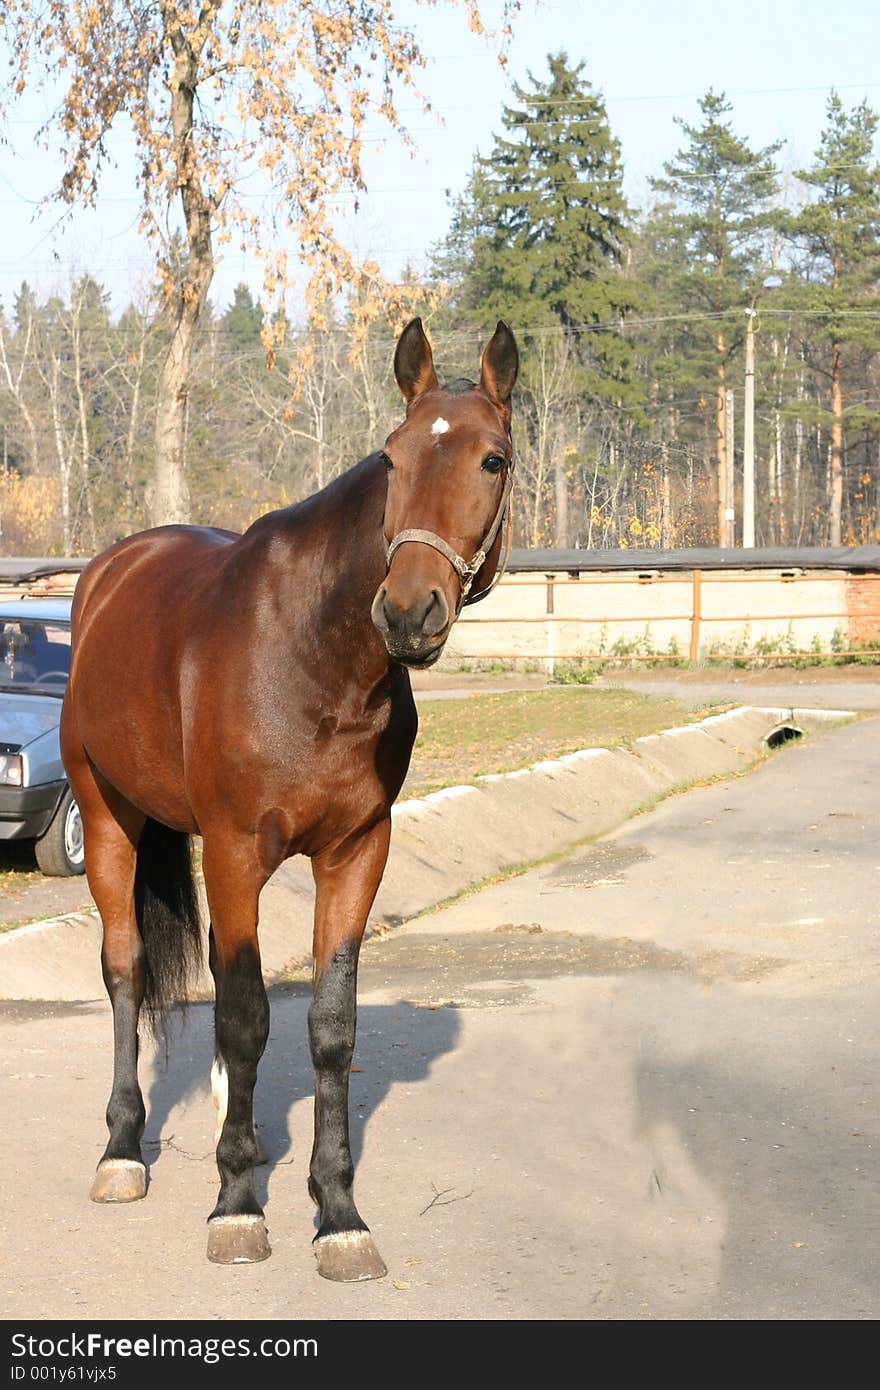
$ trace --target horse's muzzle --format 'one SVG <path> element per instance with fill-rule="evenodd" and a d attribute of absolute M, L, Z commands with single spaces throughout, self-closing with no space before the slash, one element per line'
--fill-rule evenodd
<path fill-rule="evenodd" d="M 451 626 L 451 616 L 447 600 L 439 588 L 431 589 L 426 598 L 405 608 L 395 603 L 388 593 L 387 586 L 384 582 L 377 592 L 371 608 L 372 621 L 383 639 L 389 654 L 395 660 L 413 668 L 431 666 L 440 656 Z"/>

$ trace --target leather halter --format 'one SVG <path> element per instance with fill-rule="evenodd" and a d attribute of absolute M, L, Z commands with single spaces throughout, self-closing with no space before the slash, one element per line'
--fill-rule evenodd
<path fill-rule="evenodd" d="M 394 554 L 401 545 L 408 542 L 415 542 L 429 545 L 443 555 L 452 565 L 459 577 L 461 590 L 456 612 L 460 611 L 462 606 L 480 601 L 488 595 L 500 580 L 506 570 L 510 546 L 510 517 L 509 504 L 512 490 L 514 461 L 511 457 L 507 465 L 506 475 L 502 494 L 496 514 L 470 564 L 450 546 L 448 542 L 434 532 L 418 528 L 411 528 L 400 531 L 391 541 L 385 543 L 386 563 L 389 568 Z M 469 596 L 474 579 L 484 564 L 506 516 L 508 520 L 508 532 L 503 564 L 498 567 L 491 583 L 473 596 Z"/>

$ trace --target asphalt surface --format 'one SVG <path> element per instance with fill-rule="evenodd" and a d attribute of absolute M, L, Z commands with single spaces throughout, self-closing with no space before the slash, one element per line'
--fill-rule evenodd
<path fill-rule="evenodd" d="M 880 718 L 869 718 L 787 747 L 752 774 L 669 799 L 612 837 L 422 918 L 365 947 L 352 1098 L 358 1201 L 390 1269 L 382 1283 L 339 1287 L 318 1279 L 309 1245 L 314 1226 L 305 1187 L 312 1109 L 305 1026 L 307 995 L 293 986 L 273 992 L 272 1033 L 258 1088 L 258 1117 L 271 1164 L 259 1172 L 275 1254 L 259 1266 L 223 1268 L 206 1263 L 204 1222 L 215 1194 L 209 1091 L 210 1009 L 195 1007 L 166 1067 L 145 1054 L 151 1187 L 146 1202 L 101 1208 L 86 1200 L 91 1173 L 100 1153 L 111 1057 L 106 1005 L 0 1005 L 0 1095 L 6 1140 L 0 1148 L 0 1234 L 3 1317 L 116 1318 L 622 1319 L 874 1319 L 880 1312 L 878 1105 L 880 906 Z"/>
<path fill-rule="evenodd" d="M 819 676 L 805 672 L 799 676 L 792 671 L 735 673 L 727 670 L 723 673 L 711 673 L 711 680 L 696 670 L 674 675 L 657 671 L 649 676 L 617 672 L 601 677 L 596 683 L 599 688 L 622 687 L 644 695 L 680 699 L 700 705 L 725 701 L 772 706 L 781 704 L 804 708 L 847 709 L 857 711 L 880 711 L 880 680 L 875 667 L 858 669 L 847 679 L 834 678 L 838 673 L 831 671 Z"/>

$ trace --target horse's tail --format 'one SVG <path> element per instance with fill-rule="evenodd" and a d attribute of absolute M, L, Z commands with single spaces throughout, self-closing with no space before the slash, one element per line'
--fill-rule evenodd
<path fill-rule="evenodd" d="M 138 844 L 135 884 L 135 911 L 146 954 L 145 1006 L 149 1023 L 155 1033 L 163 1029 L 166 1014 L 172 1005 L 186 1000 L 188 987 L 198 975 L 203 963 L 203 942 L 189 836 L 148 817 Z"/>

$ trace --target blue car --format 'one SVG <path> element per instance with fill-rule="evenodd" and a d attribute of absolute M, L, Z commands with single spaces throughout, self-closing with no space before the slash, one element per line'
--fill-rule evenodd
<path fill-rule="evenodd" d="M 80 814 L 67 782 L 60 755 L 59 722 L 70 662 L 70 599 L 19 598 L 0 601 L 0 840 L 34 839 L 37 863 L 44 874 L 72 875 L 84 872 L 83 830 Z"/>

